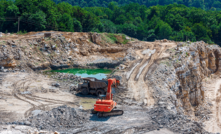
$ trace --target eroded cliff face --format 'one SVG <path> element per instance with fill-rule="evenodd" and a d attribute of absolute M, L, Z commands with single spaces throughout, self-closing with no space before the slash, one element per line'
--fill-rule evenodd
<path fill-rule="evenodd" d="M 131 105 L 141 105 L 149 107 L 155 107 L 153 106 L 161 107 L 165 108 L 175 114 L 181 113 L 184 114 L 189 115 L 192 119 L 196 119 L 196 116 L 203 117 L 199 114 L 205 115 L 210 113 L 208 108 L 204 106 L 209 104 L 205 100 L 205 90 L 207 90 L 203 85 L 203 79 L 212 75 L 219 75 L 220 71 L 221 63 L 220 52 L 220 47 L 216 45 L 209 45 L 202 41 L 198 42 L 186 42 L 176 43 L 172 42 L 156 41 L 154 45 L 149 44 L 141 50 L 133 50 L 139 57 L 131 60 L 130 62 L 123 62 L 120 69 L 116 74 L 122 76 L 122 81 L 127 88 L 127 90 L 121 95 L 126 97 L 122 99 L 124 103 Z"/>
<path fill-rule="evenodd" d="M 159 96 L 159 98 L 155 98 L 159 105 L 163 102 L 169 104 L 166 106 L 170 106 L 170 109 L 176 108 L 178 111 L 183 112 L 189 115 L 194 115 L 197 107 L 204 103 L 205 93 L 204 95 L 205 89 L 202 83 L 203 79 L 210 76 L 212 74 L 219 74 L 221 70 L 220 71 L 221 64 L 220 51 L 220 47 L 215 45 L 208 45 L 201 41 L 202 42 L 188 43 L 178 43 L 176 48 L 169 49 L 165 52 L 170 53 L 169 59 L 159 61 L 156 69 L 151 73 L 147 74 L 148 76 L 148 81 L 149 85 L 153 88 L 152 93 L 153 91 L 153 96 Z"/>
<path fill-rule="evenodd" d="M 25 35 L 12 35 L 5 38 L 0 38 L 0 66 L 7 68 L 23 68 L 27 69 L 38 70 L 50 68 L 55 69 L 61 68 L 76 67 L 89 67 L 94 66 L 103 67 L 107 67 L 111 68 L 111 65 L 116 66 L 122 61 L 127 52 L 126 50 L 133 46 L 129 42 L 133 39 L 128 37 L 126 40 L 125 35 L 112 35 L 111 34 L 112 38 L 109 37 L 110 35 L 106 33 L 101 34 L 95 33 L 78 33 L 56 32 L 51 32 L 51 37 L 45 37 L 44 32 L 38 33 L 33 32 Z"/>

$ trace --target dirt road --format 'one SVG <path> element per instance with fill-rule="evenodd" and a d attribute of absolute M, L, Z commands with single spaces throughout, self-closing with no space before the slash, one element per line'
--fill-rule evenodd
<path fill-rule="evenodd" d="M 217 78 L 216 79 L 206 78 L 204 81 L 206 90 L 205 94 L 206 96 L 206 100 L 212 104 L 210 109 L 212 113 L 211 117 L 208 122 L 207 120 L 205 123 L 205 130 L 206 130 L 213 133 L 221 132 L 221 111 L 220 113 L 221 107 L 221 79 Z"/>
<path fill-rule="evenodd" d="M 149 48 L 148 52 L 149 51 L 153 53 L 145 53 L 146 49 L 140 50 L 135 52 L 140 56 L 140 59 L 137 59 L 129 68 L 126 74 L 127 75 L 126 77 L 128 82 L 127 83 L 128 92 L 131 99 L 135 99 L 137 101 L 141 104 L 143 104 L 147 106 L 153 106 L 154 104 L 154 99 L 153 99 L 151 91 L 146 81 L 146 78 L 147 74 L 151 68 L 155 67 L 155 61 L 160 58 L 162 58 L 165 56 L 169 56 L 163 52 L 165 51 L 165 50 L 176 46 L 176 44 L 174 43 L 165 43 L 156 45 L 153 44 L 147 48 Z"/>

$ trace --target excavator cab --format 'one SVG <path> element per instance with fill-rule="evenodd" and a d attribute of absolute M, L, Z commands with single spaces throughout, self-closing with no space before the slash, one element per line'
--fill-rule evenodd
<path fill-rule="evenodd" d="M 99 99 L 101 99 L 101 100 L 106 98 L 106 95 L 101 94 L 100 96 L 99 94 Z"/>

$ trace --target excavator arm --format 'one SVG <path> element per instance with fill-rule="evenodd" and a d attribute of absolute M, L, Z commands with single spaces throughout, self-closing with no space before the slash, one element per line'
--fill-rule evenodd
<path fill-rule="evenodd" d="M 117 87 L 120 83 L 120 81 L 115 79 L 116 78 L 111 78 L 113 79 L 108 79 L 108 87 L 106 95 L 106 100 L 112 100 L 113 98 L 112 90 L 112 86 L 113 86 Z"/>

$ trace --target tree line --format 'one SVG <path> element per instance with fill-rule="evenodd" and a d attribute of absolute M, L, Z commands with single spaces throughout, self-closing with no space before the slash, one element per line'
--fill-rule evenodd
<path fill-rule="evenodd" d="M 108 5 L 110 2 L 114 2 L 119 6 L 123 6 L 132 3 L 137 3 L 141 5 L 144 5 L 148 7 L 157 5 L 161 5 L 178 4 L 182 4 L 188 7 L 195 7 L 200 8 L 206 10 L 221 10 L 221 0 L 104 0 L 106 1 L 102 0 L 52 0 L 57 4 L 63 2 L 67 2 L 72 5 L 74 6 L 87 7 L 108 7 Z"/>
<path fill-rule="evenodd" d="M 17 32 L 18 18 L 20 16 L 20 30 L 29 32 L 30 31 L 35 31 L 52 30 L 72 32 L 98 32 L 119 33 L 123 33 L 129 36 L 137 38 L 141 40 L 149 41 L 153 41 L 157 39 L 168 39 L 178 41 L 184 41 L 189 40 L 191 41 L 202 40 L 209 43 L 219 43 L 221 40 L 219 37 L 221 34 L 221 11 L 204 10 L 200 8 L 190 7 L 179 4 L 173 4 L 162 6 L 160 5 L 148 7 L 135 3 L 127 4 L 123 6 L 118 6 L 116 2 L 110 2 L 107 7 L 87 7 L 73 6 L 65 2 L 62 2 L 57 4 L 51 0 L 16 0 L 14 1 L 0 0 L 0 31 L 5 32 Z"/>

